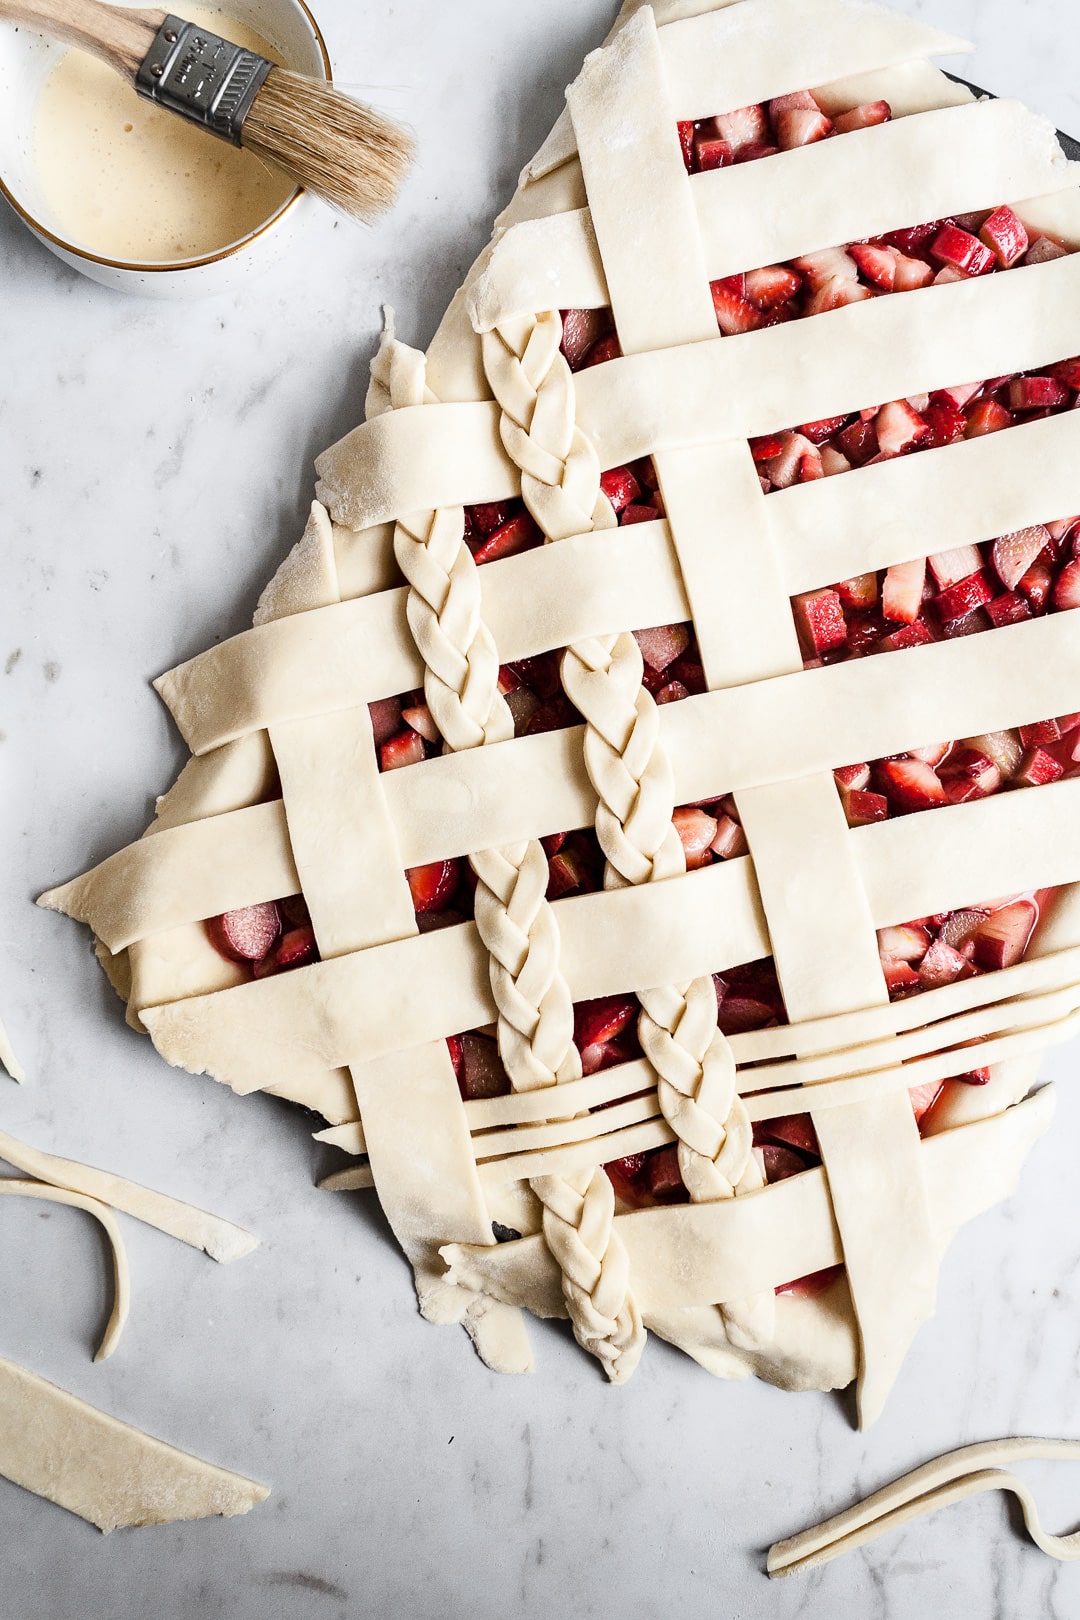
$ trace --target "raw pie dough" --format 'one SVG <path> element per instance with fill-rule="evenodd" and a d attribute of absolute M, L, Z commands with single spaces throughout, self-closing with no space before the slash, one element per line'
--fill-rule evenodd
<path fill-rule="evenodd" d="M 386 333 L 373 367 L 366 422 L 318 459 L 319 498 L 304 536 L 260 601 L 254 626 L 156 682 L 193 754 L 145 838 L 41 901 L 91 924 L 105 969 L 165 1058 L 245 1093 L 265 1088 L 321 1112 L 327 1139 L 363 1158 L 330 1185 L 374 1185 L 415 1273 L 425 1315 L 464 1323 L 489 1365 L 515 1371 L 532 1365 L 520 1314 L 564 1315 L 615 1381 L 632 1373 L 649 1327 L 723 1377 L 757 1374 L 791 1389 L 857 1384 L 862 1422 L 878 1414 L 913 1335 L 933 1310 L 939 1260 L 957 1227 L 1008 1193 L 1054 1106 L 1049 1089 L 1030 1094 L 1040 1050 L 1073 1032 L 1080 1009 L 1080 783 L 1071 781 L 848 831 L 831 768 L 1080 708 L 1080 643 L 1067 613 L 889 658 L 803 670 L 788 600 L 794 592 L 922 555 L 983 540 L 1080 506 L 1080 417 L 1076 412 L 763 497 L 745 439 L 885 400 L 1042 365 L 1080 350 L 1080 256 L 849 307 L 733 340 L 718 339 L 708 280 L 904 224 L 1011 202 L 1029 227 L 1080 247 L 1077 183 L 1047 124 L 1014 102 L 979 103 L 927 63 L 964 43 L 860 0 L 628 0 L 606 47 L 594 54 L 425 357 Z M 1024 964 L 889 1005 L 874 929 L 996 895 L 1055 885 L 1063 892 Z M 674 126 L 810 85 L 826 107 L 887 98 L 895 121 L 745 166 L 687 177 Z M 212 949 L 202 919 L 303 891 L 320 948 L 319 964 L 255 981 Z M 499 663 L 566 646 L 562 679 L 585 725 L 519 739 L 494 678 Z M 636 991 L 645 1059 L 584 1078 L 570 1035 L 573 1001 Z M 709 691 L 658 710 L 642 687 L 634 630 L 692 618 Z M 717 1029 L 711 973 L 773 955 L 791 1025 L 726 1039 Z M 379 775 L 367 703 L 420 686 L 448 748 L 440 758 Z M 419 935 L 403 868 L 467 854 L 478 879 L 475 922 Z M 671 807 L 734 791 L 752 855 L 686 873 Z M 603 1163 L 675 1141 L 691 1204 L 618 1214 Z M 463 540 L 462 506 L 522 496 L 550 544 L 476 570 Z M 753 1121 L 811 1109 L 827 1167 L 766 1187 L 750 1146 Z M 608 864 L 604 891 L 548 903 L 541 836 L 594 824 Z M 461 1104 L 444 1037 L 495 1023 L 513 1095 Z M 652 454 L 669 515 L 621 530 L 599 486 L 599 469 Z M 560 308 L 612 306 L 624 357 L 572 375 L 560 354 Z M 956 1103 L 941 1134 L 920 1141 L 906 1088 L 966 1072 L 978 1038 L 993 1078 Z M 776 1286 L 843 1260 L 845 1274 L 815 1299 L 773 1295 Z M 522 1235 L 495 1243 L 492 1222 Z"/>

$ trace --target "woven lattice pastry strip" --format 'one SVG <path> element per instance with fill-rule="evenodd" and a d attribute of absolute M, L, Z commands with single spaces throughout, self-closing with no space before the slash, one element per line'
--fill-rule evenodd
<path fill-rule="evenodd" d="M 1080 809 L 1080 517 L 1080 204 L 1076 177 L 1047 124 L 1012 101 L 979 101 L 928 63 L 962 42 L 858 0 L 675 0 L 624 8 L 608 44 L 589 58 L 551 135 L 424 356 L 387 331 L 373 365 L 366 421 L 322 456 L 310 527 L 261 599 L 254 627 L 157 681 L 193 756 L 144 839 L 43 900 L 91 924 L 105 968 L 166 1059 L 245 1093 L 268 1089 L 322 1113 L 326 1139 L 357 1159 L 332 1185 L 375 1186 L 432 1320 L 464 1322 L 492 1367 L 530 1366 L 521 1312 L 563 1317 L 616 1382 L 633 1372 L 650 1327 L 715 1373 L 825 1389 L 857 1380 L 862 1421 L 878 1413 L 916 1329 L 933 1311 L 939 1261 L 957 1227 L 1006 1195 L 1053 1108 L 1049 1090 L 1031 1092 L 1039 1053 L 1080 1019 L 1080 855 L 1068 834 Z"/>

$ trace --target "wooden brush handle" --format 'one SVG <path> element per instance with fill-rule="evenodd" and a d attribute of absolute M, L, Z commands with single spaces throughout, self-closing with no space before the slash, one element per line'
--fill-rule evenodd
<path fill-rule="evenodd" d="M 0 18 L 24 25 L 99 56 L 128 79 L 133 79 L 166 15 L 163 11 L 130 9 L 107 5 L 98 0 L 0 0 Z"/>

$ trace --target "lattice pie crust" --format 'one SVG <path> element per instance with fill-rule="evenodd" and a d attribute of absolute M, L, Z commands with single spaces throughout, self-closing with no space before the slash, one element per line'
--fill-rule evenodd
<path fill-rule="evenodd" d="M 1080 247 L 1077 184 L 1047 125 L 1013 102 L 978 102 L 926 62 L 963 43 L 857 0 L 632 0 L 568 93 L 568 106 L 424 357 L 387 334 L 375 362 L 366 422 L 323 455 L 311 524 L 261 600 L 254 627 L 156 682 L 193 755 L 143 839 L 43 900 L 92 925 L 104 967 L 166 1060 L 248 1092 L 266 1089 L 316 1109 L 377 1191 L 433 1321 L 463 1321 L 491 1367 L 524 1371 L 531 1363 L 520 1310 L 565 1317 L 615 1381 L 630 1375 L 650 1327 L 720 1376 L 760 1375 L 792 1389 L 857 1384 L 862 1422 L 878 1413 L 916 1329 L 933 1311 L 939 1260 L 957 1227 L 1007 1194 L 1053 1107 L 1048 1088 L 1029 1095 L 1039 1050 L 1070 1032 L 1080 1006 L 1080 779 L 849 829 L 833 768 L 1080 709 L 1080 639 L 1067 612 L 870 658 L 804 668 L 789 598 L 814 586 L 976 543 L 1080 509 L 1080 417 L 1075 411 L 764 495 L 746 441 L 845 412 L 1052 364 L 1080 351 L 1080 257 L 1060 256 L 1002 275 L 960 277 L 735 336 L 718 334 L 710 281 L 923 221 L 1011 204 L 1029 231 Z M 980 899 L 1063 886 L 1025 961 L 889 1003 L 874 931 Z M 752 162 L 688 176 L 677 126 L 811 87 L 826 110 L 888 99 L 893 120 Z M 254 979 L 210 945 L 203 919 L 303 892 L 322 959 L 297 971 Z M 555 648 L 581 725 L 516 738 L 498 667 Z M 437 757 L 380 775 L 368 704 L 421 685 L 446 749 Z M 772 955 L 790 1023 L 727 1038 L 718 1027 L 712 974 Z M 639 997 L 641 1057 L 583 1076 L 572 1004 L 629 991 Z M 691 621 L 708 690 L 658 707 L 632 630 Z M 420 934 L 404 869 L 467 854 L 476 878 L 475 920 Z M 465 540 L 463 507 L 521 497 L 549 544 L 477 569 Z M 687 872 L 672 809 L 732 793 L 750 853 Z M 602 1165 L 675 1142 L 689 1202 L 624 1210 Z M 601 891 L 550 901 L 542 836 L 594 826 L 607 865 Z M 764 1186 L 754 1123 L 809 1112 L 824 1165 Z M 494 1022 L 511 1092 L 462 1102 L 446 1038 Z M 667 515 L 621 529 L 600 486 L 601 471 L 651 455 Z M 560 309 L 611 309 L 622 357 L 572 373 L 562 354 Z M 990 1083 L 963 1087 L 922 1138 L 907 1089 L 970 1071 L 974 1039 Z M 813 1298 L 775 1288 L 843 1262 L 843 1273 Z"/>

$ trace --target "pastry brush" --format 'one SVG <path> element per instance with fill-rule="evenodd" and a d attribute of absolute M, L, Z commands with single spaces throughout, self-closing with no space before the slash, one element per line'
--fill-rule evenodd
<path fill-rule="evenodd" d="M 412 158 L 413 144 L 408 134 L 388 119 L 327 84 L 279 66 L 206 30 L 163 12 L 107 5 L 98 0 L 0 0 L 0 17 L 20 23 L 98 56 L 135 86 L 137 93 L 233 144 L 241 146 L 284 169 L 301 184 L 337 208 L 368 221 L 392 202 L 398 182 Z"/>

